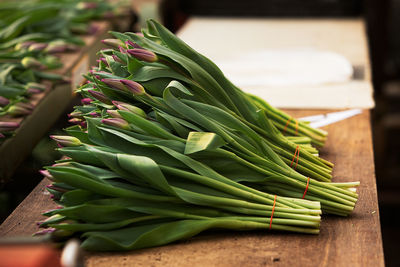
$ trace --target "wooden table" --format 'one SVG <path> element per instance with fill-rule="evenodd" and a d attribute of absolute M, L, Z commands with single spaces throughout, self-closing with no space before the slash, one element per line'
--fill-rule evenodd
<path fill-rule="evenodd" d="M 287 233 L 276 233 L 265 231 L 243 232 L 210 232 L 201 234 L 189 240 L 161 247 L 141 250 L 125 253 L 98 253 L 88 254 L 86 258 L 87 266 L 203 266 L 338 266 L 384 266 L 383 254 L 375 178 L 372 141 L 371 137 L 370 112 L 366 110 L 361 114 L 349 119 L 324 127 L 330 134 L 326 145 L 321 152 L 321 156 L 335 163 L 333 181 L 360 181 L 359 194 L 359 200 L 352 215 L 347 218 L 332 216 L 323 216 L 320 234 L 316 236 Z M 0 227 L 0 236 L 7 236 L 30 235 L 38 229 L 34 222 L 44 219 L 39 213 L 55 206 L 44 188 L 49 182 L 45 178 L 3 223 Z M 327 112 L 323 110 L 304 111 L 292 110 L 288 112 L 297 117 Z"/>

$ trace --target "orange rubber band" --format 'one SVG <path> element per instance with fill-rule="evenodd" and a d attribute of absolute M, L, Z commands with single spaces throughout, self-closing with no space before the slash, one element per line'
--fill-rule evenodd
<path fill-rule="evenodd" d="M 296 147 L 295 153 L 294 151 L 294 155 L 291 162 L 290 166 L 291 168 L 293 164 L 296 157 L 297 155 L 297 159 L 295 168 L 297 167 L 298 159 L 298 155 L 300 151 L 300 148 L 298 144 Z"/>
<path fill-rule="evenodd" d="M 285 133 L 287 129 L 288 125 L 289 125 L 293 118 L 291 116 L 287 121 L 283 130 L 283 133 Z"/>
<path fill-rule="evenodd" d="M 298 149 L 297 155 L 296 164 L 294 168 L 295 169 L 296 169 L 298 164 L 300 151 L 300 146 Z"/>
<path fill-rule="evenodd" d="M 308 177 L 307 183 L 304 193 L 302 197 L 303 200 L 306 195 L 309 185 L 310 177 Z"/>
<path fill-rule="evenodd" d="M 272 211 L 270 219 L 269 229 L 271 229 L 272 225 L 272 221 L 275 208 L 276 201 L 277 195 L 275 195 L 274 199 L 273 208 L 272 206 Z"/>

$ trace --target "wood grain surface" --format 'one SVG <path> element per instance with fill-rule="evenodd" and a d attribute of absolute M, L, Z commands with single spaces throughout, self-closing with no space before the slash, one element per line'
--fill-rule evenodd
<path fill-rule="evenodd" d="M 301 266 L 384 266 L 375 176 L 369 111 L 363 111 L 363 113 L 343 121 L 324 127 L 329 133 L 327 144 L 321 151 L 321 156 L 335 163 L 334 174 L 334 181 L 360 181 L 359 194 L 359 200 L 352 215 L 346 218 L 334 216 L 323 216 L 320 234 L 315 236 L 298 234 L 263 231 L 243 232 L 216 231 L 203 233 L 189 240 L 176 243 L 161 247 L 123 253 L 88 253 L 86 257 L 86 265 L 98 267 L 121 266 Z M 9 236 L 30 235 L 38 229 L 35 223 L 43 218 L 39 213 L 54 206 L 44 188 L 48 181 L 43 180 L 6 220 L 0 227 L 0 236 Z M 293 110 L 289 112 L 296 117 L 321 113 L 324 110 L 303 111 Z"/>

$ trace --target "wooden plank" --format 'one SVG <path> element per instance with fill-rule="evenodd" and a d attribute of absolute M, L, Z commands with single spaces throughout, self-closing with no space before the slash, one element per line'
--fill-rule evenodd
<path fill-rule="evenodd" d="M 353 214 L 347 218 L 332 216 L 323 216 L 321 227 L 321 233 L 317 236 L 271 232 L 266 231 L 242 232 L 216 231 L 201 234 L 189 240 L 176 243 L 161 247 L 123 253 L 89 253 L 86 258 L 86 265 L 99 267 L 104 266 L 232 266 L 264 266 L 268 265 L 287 266 L 384 266 L 376 187 L 369 111 L 364 110 L 362 114 L 328 126 L 324 127 L 329 133 L 329 137 L 325 147 L 321 151 L 321 156 L 335 163 L 334 176 L 333 181 L 360 181 L 359 194 L 359 199 Z M 42 218 L 40 212 L 55 206 L 44 192 L 44 187 L 47 181 L 42 181 L 35 189 L 6 220 L 0 227 L 0 236 L 30 235 L 37 229 L 34 223 Z M 308 115 L 319 114 L 325 110 L 304 111 L 290 110 L 291 115 L 298 117 Z"/>

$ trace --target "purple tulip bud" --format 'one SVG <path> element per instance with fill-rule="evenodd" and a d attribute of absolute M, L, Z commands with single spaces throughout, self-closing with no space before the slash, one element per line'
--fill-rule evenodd
<path fill-rule="evenodd" d="M 71 163 L 67 161 L 68 162 L 61 162 L 53 164 L 52 167 L 65 166 L 70 166 L 71 164 Z"/>
<path fill-rule="evenodd" d="M 99 29 L 99 25 L 93 23 L 92 22 L 89 26 L 87 33 L 90 35 L 93 35 L 97 33 Z"/>
<path fill-rule="evenodd" d="M 48 170 L 40 170 L 39 173 L 43 175 L 45 177 L 52 181 L 54 181 L 54 177 L 52 176 Z"/>
<path fill-rule="evenodd" d="M 133 48 L 141 49 L 145 49 L 139 45 L 138 44 L 131 41 L 132 40 L 127 40 L 125 43 L 126 47 L 129 48 L 129 46 Z"/>
<path fill-rule="evenodd" d="M 90 90 L 87 91 L 93 96 L 93 97 L 102 102 L 106 104 L 112 104 L 110 99 L 107 97 L 102 93 L 98 91 Z"/>
<path fill-rule="evenodd" d="M 36 232 L 32 235 L 37 236 L 51 234 L 56 231 L 56 228 L 48 227 L 50 228 L 47 228 Z"/>
<path fill-rule="evenodd" d="M 145 94 L 145 90 L 144 87 L 140 84 L 134 81 L 123 79 L 119 81 L 125 85 L 128 90 L 135 95 L 141 95 Z"/>
<path fill-rule="evenodd" d="M 121 83 L 119 79 L 103 78 L 105 79 L 101 79 L 101 81 L 105 83 L 107 85 L 113 88 L 115 88 L 121 90 L 126 91 L 126 87 Z"/>
<path fill-rule="evenodd" d="M 127 52 L 134 57 L 140 60 L 142 60 L 148 62 L 154 62 L 158 60 L 157 55 L 151 51 L 143 49 L 128 49 Z"/>
<path fill-rule="evenodd" d="M 102 57 L 103 58 L 99 58 L 99 59 L 95 61 L 99 63 L 101 62 L 105 64 L 106 66 L 110 66 L 109 65 L 106 59 Z"/>
<path fill-rule="evenodd" d="M 28 49 L 28 47 L 37 42 L 33 41 L 27 41 L 25 42 L 19 43 L 15 46 L 15 50 Z"/>
<path fill-rule="evenodd" d="M 0 107 L 4 107 L 7 106 L 10 102 L 8 99 L 2 96 L 0 96 Z"/>
<path fill-rule="evenodd" d="M 102 43 L 106 45 L 110 46 L 114 48 L 118 48 L 119 46 L 123 46 L 124 44 L 121 40 L 117 39 L 106 39 L 102 40 Z"/>
<path fill-rule="evenodd" d="M 61 136 L 51 135 L 50 137 L 58 143 L 63 146 L 69 146 L 67 147 L 74 146 L 79 146 L 82 144 L 80 140 L 78 138 L 71 136 Z"/>
<path fill-rule="evenodd" d="M 8 114 L 12 116 L 21 116 L 28 115 L 32 113 L 33 106 L 27 103 L 24 103 L 21 102 L 17 103 L 8 108 L 7 113 Z"/>
<path fill-rule="evenodd" d="M 126 49 L 121 46 L 118 46 L 120 52 L 124 54 L 127 54 L 128 53 Z"/>
<path fill-rule="evenodd" d="M 43 43 L 33 43 L 35 44 L 31 44 L 28 49 L 30 51 L 41 51 L 45 49 L 48 45 L 49 44 Z"/>
<path fill-rule="evenodd" d="M 73 51 L 78 49 L 78 46 L 71 44 L 68 43 L 63 40 L 57 40 L 50 42 L 45 50 L 48 53 L 61 53 L 67 51 Z"/>
<path fill-rule="evenodd" d="M 77 7 L 77 9 L 85 10 L 90 9 L 94 9 L 98 7 L 98 4 L 95 2 L 79 2 L 76 7 Z"/>
<path fill-rule="evenodd" d="M 26 68 L 42 69 L 46 69 L 46 66 L 36 59 L 32 57 L 24 57 L 21 62 L 22 65 Z"/>
<path fill-rule="evenodd" d="M 41 90 L 34 88 L 28 88 L 26 91 L 27 94 L 30 95 L 38 94 L 42 92 Z"/>
<path fill-rule="evenodd" d="M 91 115 L 93 117 L 100 117 L 100 114 L 96 112 L 92 112 L 88 114 Z"/>
<path fill-rule="evenodd" d="M 68 121 L 73 124 L 80 125 L 82 121 L 81 119 L 77 118 L 73 118 L 69 120 Z"/>
<path fill-rule="evenodd" d="M 15 122 L 8 122 L 0 121 L 0 132 L 8 132 L 16 130 L 20 125 L 19 123 Z"/>
<path fill-rule="evenodd" d="M 1 133 L 0 134 L 0 139 L 5 138 L 5 135 Z"/>
<path fill-rule="evenodd" d="M 121 59 L 117 56 L 116 55 L 112 55 L 112 57 L 114 60 L 115 61 L 121 63 L 123 63 Z"/>
<path fill-rule="evenodd" d="M 84 105 L 89 105 L 93 100 L 90 98 L 83 98 L 82 100 L 81 98 L 81 103 Z"/>
<path fill-rule="evenodd" d="M 118 109 L 131 112 L 144 118 L 146 118 L 147 117 L 145 112 L 140 108 L 129 104 L 117 101 L 113 101 L 113 103 Z"/>
<path fill-rule="evenodd" d="M 129 124 L 128 122 L 122 119 L 118 118 L 110 118 L 108 119 L 103 119 L 102 122 L 103 123 L 107 125 L 113 126 L 119 128 L 128 130 L 130 129 Z"/>
<path fill-rule="evenodd" d="M 47 89 L 47 86 L 46 85 L 34 82 L 30 82 L 26 84 L 25 89 L 26 87 L 28 91 L 29 90 L 33 91 L 37 90 L 40 91 L 38 92 L 43 91 Z"/>
<path fill-rule="evenodd" d="M 122 119 L 123 117 L 119 114 L 117 110 L 107 110 L 107 112 L 110 116 L 114 118 L 118 118 Z"/>
<path fill-rule="evenodd" d="M 69 117 L 72 118 L 78 118 L 82 119 L 83 117 L 83 113 L 79 111 L 75 111 L 73 112 L 72 112 L 66 115 Z"/>

